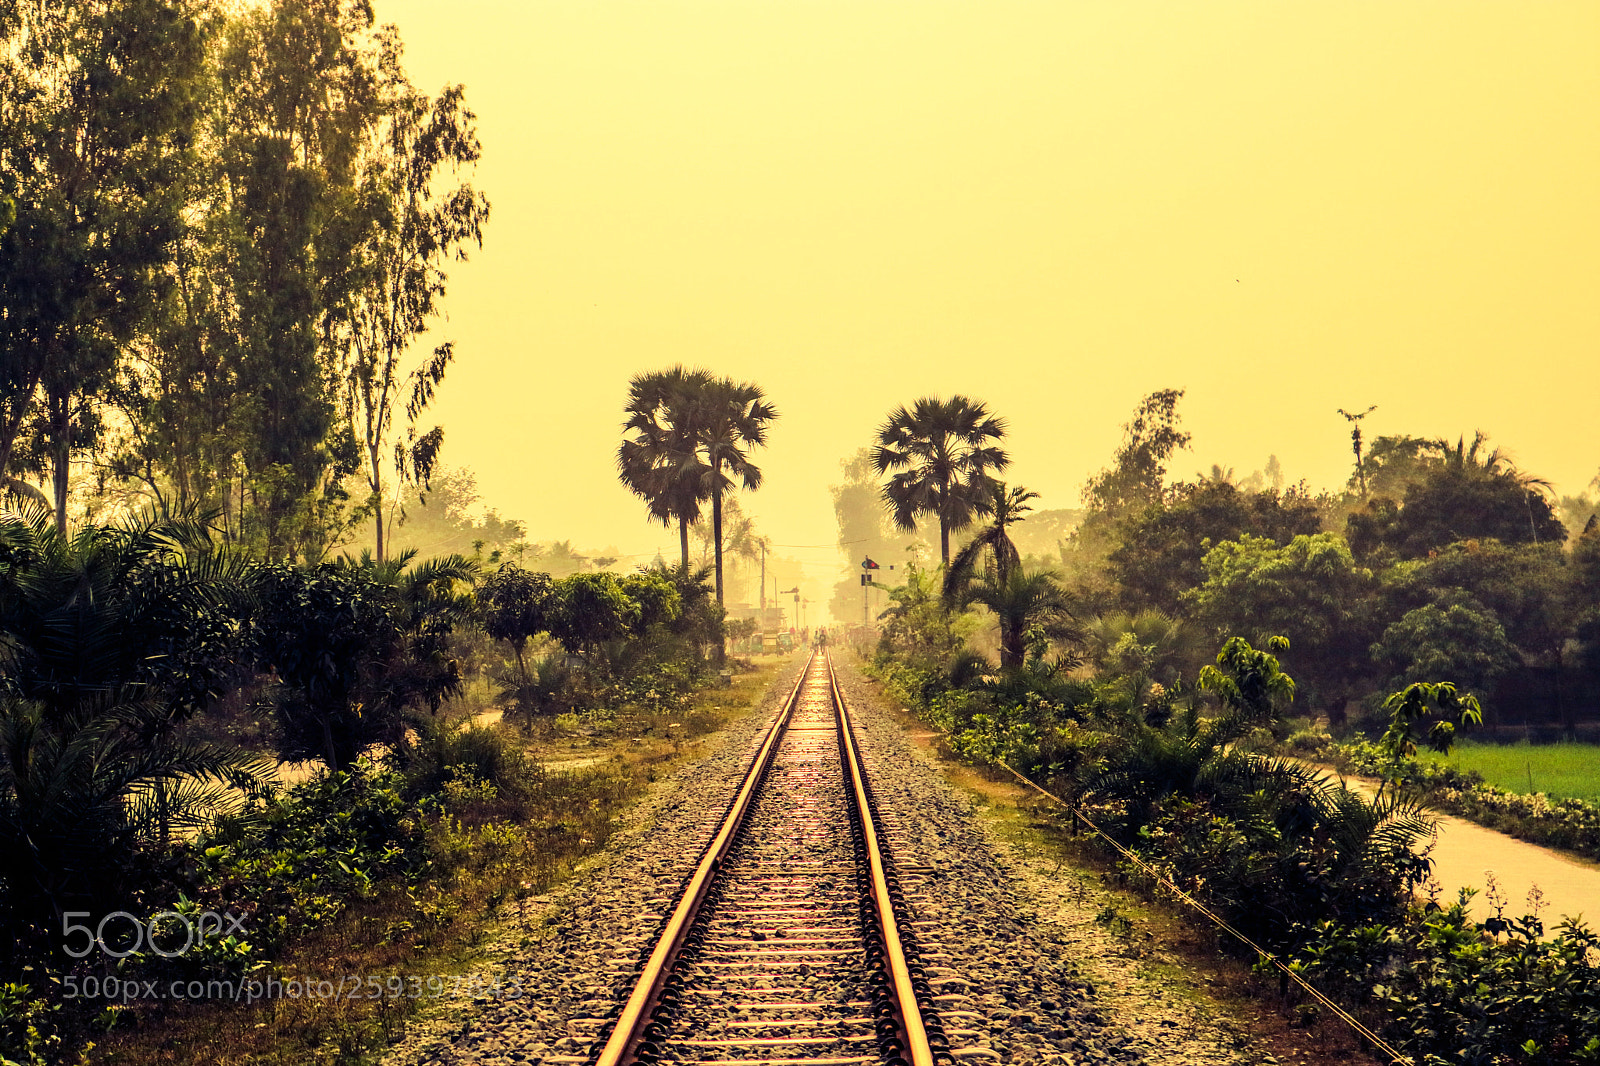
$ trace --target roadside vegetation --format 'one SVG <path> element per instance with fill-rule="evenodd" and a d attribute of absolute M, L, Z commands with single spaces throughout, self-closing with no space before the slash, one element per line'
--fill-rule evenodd
<path fill-rule="evenodd" d="M 131 1062 L 337 1062 L 383 1047 L 427 996 L 495 994 L 495 976 L 468 970 L 477 932 L 499 909 L 545 891 L 606 841 L 614 819 L 688 739 L 717 728 L 750 690 L 709 689 L 723 626 L 707 573 L 660 567 L 620 576 L 594 570 L 559 579 L 506 564 L 488 573 L 466 558 L 349 558 L 318 564 L 258 561 L 220 540 L 207 525 L 145 515 L 61 535 L 43 508 L 0 520 L 0 845 L 11 858 L 0 877 L 0 935 L 8 946 L 0 979 L 0 1059 L 21 1063 L 69 1062 L 92 1049 L 97 1060 Z M 359 998 L 267 992 L 291 980 L 341 981 L 377 979 Z M 227 740 L 228 709 L 241 707 L 265 722 L 266 749 Z M 321 771 L 287 790 L 274 785 L 278 760 L 314 760 Z M 486 689 L 502 720 L 482 725 L 468 688 Z M 438 976 L 449 989 L 389 985 Z M 593 751 L 581 762 L 557 758 L 580 742 Z"/>
<path fill-rule="evenodd" d="M 1582 799 L 1502 787 L 1485 782 L 1478 771 L 1461 769 L 1455 762 L 1437 757 L 1396 764 L 1369 742 L 1359 739 L 1341 744 L 1328 741 L 1309 750 L 1344 772 L 1360 775 L 1390 777 L 1434 809 L 1464 817 L 1485 826 L 1534 843 L 1563 850 L 1600 863 L 1600 804 Z M 1538 749 L 1510 747 L 1498 751 L 1514 753 Z M 1583 768 L 1575 768 L 1575 780 L 1585 780 Z M 1495 762 L 1504 767 L 1508 760 L 1497 752 Z M 1521 769 L 1526 773 L 1533 757 L 1529 754 Z M 1586 769 L 1592 775 L 1592 762 Z"/>
<path fill-rule="evenodd" d="M 420 93 L 405 74 L 403 43 L 363 0 L 12 3 L 0 19 L 0 1061 L 31 1065 L 99 1057 L 111 1062 L 352 1062 L 384 1045 L 426 998 L 501 993 L 494 974 L 472 969 L 475 932 L 601 847 L 617 815 L 687 740 L 747 702 L 744 687 L 725 688 L 729 632 L 752 637 L 752 620 L 725 618 L 739 566 L 770 548 L 737 495 L 762 486 L 756 459 L 779 413 L 759 384 L 675 366 L 630 381 L 620 409 L 619 480 L 675 529 L 679 558 L 619 569 L 616 553 L 528 542 L 519 522 L 477 511 L 471 473 L 442 466 L 445 432 L 428 414 L 459 353 L 442 335 L 449 266 L 484 239 L 490 202 L 471 182 L 482 149 L 463 88 Z M 1600 519 L 1588 495 L 1561 498 L 1482 435 L 1363 435 L 1373 410 L 1344 415 L 1354 462 L 1348 483 L 1332 493 L 1289 482 L 1274 457 L 1245 476 L 1214 466 L 1190 479 L 1170 474 L 1190 442 L 1180 389 L 1144 397 L 1107 466 L 1063 507 L 1001 477 L 1011 468 L 1005 419 L 974 396 L 926 396 L 892 410 L 833 490 L 849 572 L 834 590 L 834 615 L 899 699 L 974 764 L 1011 767 L 1060 795 L 1117 844 L 1104 861 L 1153 893 L 1177 886 L 1302 972 L 1422 1063 L 1566 1063 L 1600 1060 L 1595 936 L 1578 923 L 1502 912 L 1475 924 L 1453 900 L 1418 905 L 1429 804 L 1585 854 L 1600 855 L 1592 779 L 1584 800 L 1483 784 L 1415 749 L 1486 738 L 1600 733 Z M 1374 800 L 1319 780 L 1280 752 L 1324 755 L 1385 782 Z M 364 995 L 233 997 L 270 981 L 360 979 Z M 205 995 L 179 1000 L 145 993 L 198 981 Z"/>
<path fill-rule="evenodd" d="M 1110 466 L 1089 481 L 1075 531 L 1041 554 L 1025 532 L 1034 494 L 1001 483 L 1000 433 L 985 442 L 993 458 L 966 471 L 964 547 L 928 564 L 910 551 L 872 639 L 858 645 L 891 695 L 940 732 L 950 751 L 976 764 L 1019 771 L 1067 802 L 1063 826 L 1126 883 L 1168 901 L 1184 896 L 1262 948 L 1230 942 L 1270 978 L 1277 960 L 1342 1004 L 1399 1052 L 1423 1063 L 1568 1063 L 1600 1060 L 1600 937 L 1578 920 L 1522 911 L 1491 895 L 1496 915 L 1478 924 L 1459 901 L 1430 896 L 1426 840 L 1433 803 L 1541 833 L 1578 851 L 1588 847 L 1588 805 L 1496 792 L 1417 752 L 1449 753 L 1461 736 L 1516 716 L 1537 716 L 1572 734 L 1594 705 L 1600 542 L 1593 519 L 1570 543 L 1549 493 L 1482 442 L 1383 438 L 1362 449 L 1348 492 L 1335 498 L 1262 482 L 1241 487 L 1226 470 L 1171 484 L 1165 469 L 1189 438 L 1179 425 L 1176 389 L 1145 398 Z M 837 491 L 842 531 L 907 523 L 905 476 L 882 483 L 879 502 Z M 1338 758 L 1384 781 L 1375 798 L 1358 795 L 1284 753 Z M 1303 1025 L 1330 1024 L 1325 1007 L 1282 975 L 1284 1004 Z M 923 506 L 908 517 L 941 518 L 942 484 L 930 476 Z M 1319 716 L 1345 744 L 1308 727 Z M 1516 695 L 1532 683 L 1545 701 Z"/>

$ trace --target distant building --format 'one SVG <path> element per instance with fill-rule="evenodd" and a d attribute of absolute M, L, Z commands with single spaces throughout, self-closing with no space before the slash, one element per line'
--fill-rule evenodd
<path fill-rule="evenodd" d="M 752 619 L 757 622 L 758 630 L 765 632 L 771 632 L 788 629 L 790 625 L 785 609 L 778 606 L 769 606 L 764 609 L 745 602 L 726 603 L 727 620 Z"/>

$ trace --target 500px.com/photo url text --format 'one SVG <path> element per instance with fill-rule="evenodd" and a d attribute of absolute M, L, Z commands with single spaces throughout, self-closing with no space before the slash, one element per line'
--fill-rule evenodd
<path fill-rule="evenodd" d="M 347 975 L 335 979 L 301 978 L 149 980 L 70 975 L 62 979 L 64 999 L 100 999 L 127 1003 L 143 1000 L 228 1000 L 246 1003 L 272 999 L 363 1000 L 493 996 L 508 999 L 520 998 L 523 990 L 515 976 L 507 979 L 477 975 Z"/>

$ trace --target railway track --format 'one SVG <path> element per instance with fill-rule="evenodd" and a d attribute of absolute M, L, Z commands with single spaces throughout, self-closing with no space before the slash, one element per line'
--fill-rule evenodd
<path fill-rule="evenodd" d="M 815 652 L 766 737 L 722 823 L 657 933 L 634 988 L 603 1041 L 597 1041 L 589 1060 L 597 1066 L 655 1063 L 695 1063 L 701 1066 L 845 1066 L 875 1062 L 887 1066 L 933 1066 L 956 1062 L 937 1016 L 892 857 L 886 853 L 846 707 L 825 652 Z"/>

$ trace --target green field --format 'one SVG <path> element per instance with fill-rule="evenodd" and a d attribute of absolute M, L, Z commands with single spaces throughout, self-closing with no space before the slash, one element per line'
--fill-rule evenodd
<path fill-rule="evenodd" d="M 1465 770 L 1477 770 L 1489 784 L 1514 792 L 1545 792 L 1553 798 L 1570 797 L 1600 804 L 1600 745 L 1573 743 L 1542 745 L 1502 745 L 1465 743 L 1458 746 L 1444 761 Z"/>

